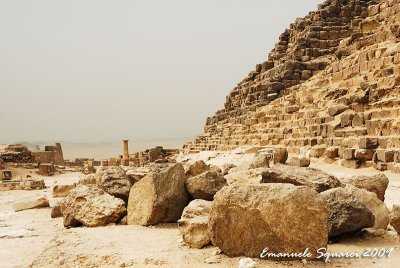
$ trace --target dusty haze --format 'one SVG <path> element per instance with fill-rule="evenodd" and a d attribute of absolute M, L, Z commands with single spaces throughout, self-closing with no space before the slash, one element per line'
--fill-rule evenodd
<path fill-rule="evenodd" d="M 187 138 L 201 133 L 206 118 L 222 107 L 227 93 L 259 62 L 267 58 L 268 51 L 272 48 L 280 33 L 297 17 L 303 16 L 320 2 L 315 0 L 250 1 L 217 1 L 213 0 L 197 1 L 44 1 L 8 1 L 0 0 L 0 120 L 1 124 L 0 143 L 8 143 L 24 141 L 51 141 L 55 140 L 81 142 L 118 141 L 123 138 L 136 139 Z"/>

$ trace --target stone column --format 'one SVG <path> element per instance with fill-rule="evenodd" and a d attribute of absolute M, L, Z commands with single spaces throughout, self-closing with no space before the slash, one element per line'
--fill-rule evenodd
<path fill-rule="evenodd" d="M 123 152 L 122 165 L 124 166 L 128 166 L 129 164 L 129 153 L 128 144 L 129 140 L 123 140 Z"/>

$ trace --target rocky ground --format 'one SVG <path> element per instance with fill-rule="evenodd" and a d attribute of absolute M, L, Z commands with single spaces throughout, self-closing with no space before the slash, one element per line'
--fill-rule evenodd
<path fill-rule="evenodd" d="M 117 225 L 113 224 L 103 227 L 89 228 L 85 227 L 65 229 L 61 218 L 54 219 L 50 218 L 51 208 L 34 209 L 14 212 L 11 205 L 18 199 L 22 197 L 46 195 L 49 199 L 52 207 L 59 199 L 53 198 L 51 189 L 54 184 L 70 184 L 78 181 L 81 173 L 68 173 L 45 178 L 47 189 L 31 191 L 14 191 L 0 192 L 0 253 L 1 267 L 237 267 L 241 257 L 230 258 L 218 252 L 218 247 L 208 246 L 202 249 L 192 249 L 183 243 L 181 235 L 176 224 L 165 224 L 147 227 L 128 225 Z M 355 236 L 339 238 L 329 244 L 329 253 L 338 252 L 356 252 L 362 254 L 368 249 L 395 248 L 393 252 L 389 258 L 335 258 L 326 264 L 322 262 L 304 262 L 300 261 L 280 262 L 256 259 L 257 267 L 393 267 L 400 262 L 400 238 L 392 228 L 387 231 L 371 233 L 365 232 Z M 251 154 L 219 154 L 204 152 L 197 155 L 191 156 L 194 160 L 203 159 L 214 164 L 220 164 L 227 161 L 239 164 L 248 160 Z M 316 161 L 312 166 L 340 177 L 345 177 L 353 175 L 363 175 L 377 173 L 372 169 L 353 170 Z M 393 204 L 400 204 L 400 198 L 398 194 L 400 186 L 400 174 L 385 172 L 390 180 L 385 202 L 390 209 Z M 14 169 L 15 174 L 25 175 L 27 171 Z"/>

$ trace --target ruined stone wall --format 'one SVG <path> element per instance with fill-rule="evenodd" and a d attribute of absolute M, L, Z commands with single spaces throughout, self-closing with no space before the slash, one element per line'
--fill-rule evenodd
<path fill-rule="evenodd" d="M 45 146 L 45 150 L 44 151 L 40 151 L 32 152 L 33 158 L 34 156 L 34 161 L 38 163 L 52 163 L 58 165 L 65 165 L 65 161 L 63 157 L 63 155 L 62 148 L 60 143 L 56 143 L 55 146 Z"/>
<path fill-rule="evenodd" d="M 275 63 L 264 63 L 240 84 L 239 89 L 235 88 L 227 98 L 224 110 L 218 112 L 214 117 L 208 118 L 204 134 L 185 146 L 187 150 L 230 150 L 242 145 L 285 146 L 293 153 L 307 150 L 315 157 L 326 157 L 350 167 L 374 166 L 380 169 L 398 170 L 400 159 L 400 111 L 399 107 L 400 65 L 400 5 L 399 0 L 380 1 L 327 1 L 304 19 L 298 19 L 285 33 L 268 58 Z M 274 97 L 261 105 L 259 97 L 248 97 L 259 91 L 252 89 L 254 85 L 265 83 L 271 85 L 271 77 L 281 77 L 279 93 L 261 89 L 260 94 L 275 94 Z M 301 66 L 309 66 L 318 63 L 319 69 L 307 67 L 303 70 Z M 264 65 L 273 66 L 266 72 Z M 331 23 L 340 24 L 341 29 Z M 291 65 L 290 68 L 278 67 Z M 304 70 L 308 75 L 303 77 Z"/>
<path fill-rule="evenodd" d="M 39 151 L 35 152 L 32 152 L 32 156 L 34 157 L 34 161 L 38 163 L 51 163 L 53 160 L 53 152 L 49 151 Z"/>

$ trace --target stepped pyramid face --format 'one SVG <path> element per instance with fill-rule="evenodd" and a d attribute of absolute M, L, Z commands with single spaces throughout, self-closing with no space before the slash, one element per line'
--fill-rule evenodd
<path fill-rule="evenodd" d="M 285 146 L 293 153 L 309 148 L 315 156 L 339 157 L 344 165 L 354 167 L 362 165 L 373 165 L 381 169 L 396 169 L 400 158 L 400 0 L 329 0 L 318 6 L 318 10 L 310 13 L 306 17 L 296 20 L 279 38 L 278 42 L 268 56 L 268 60 L 258 65 L 227 96 L 224 107 L 206 120 L 205 133 L 184 147 L 193 150 L 231 150 L 244 145 L 267 146 Z"/>

